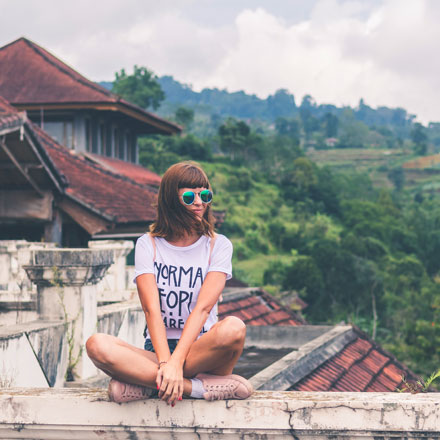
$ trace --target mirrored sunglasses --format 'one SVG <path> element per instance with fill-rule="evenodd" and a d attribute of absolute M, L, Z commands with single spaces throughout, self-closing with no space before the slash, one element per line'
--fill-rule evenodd
<path fill-rule="evenodd" d="M 193 191 L 187 191 L 183 193 L 181 197 L 182 197 L 183 203 L 186 205 L 190 205 L 194 203 L 196 195 L 199 195 L 200 198 L 203 203 L 209 203 L 212 201 L 213 193 L 209 190 L 204 190 L 202 191 L 197 193 Z"/>

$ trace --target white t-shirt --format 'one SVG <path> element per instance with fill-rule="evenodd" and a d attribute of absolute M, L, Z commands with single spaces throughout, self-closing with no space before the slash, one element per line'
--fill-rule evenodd
<path fill-rule="evenodd" d="M 211 237 L 202 236 L 190 246 L 182 247 L 172 245 L 163 238 L 155 237 L 156 251 L 156 257 L 154 262 L 154 249 L 149 236 L 145 233 L 137 241 L 135 251 L 135 278 L 142 274 L 151 273 L 155 275 L 159 294 L 161 311 L 168 339 L 179 339 L 186 321 L 189 315 L 195 306 L 201 286 L 208 272 L 213 271 L 224 272 L 229 280 L 232 276 L 232 243 L 224 235 L 218 234 L 212 252 L 210 262 L 209 258 Z M 217 320 L 217 304 L 211 311 L 200 334 L 207 332 Z"/>

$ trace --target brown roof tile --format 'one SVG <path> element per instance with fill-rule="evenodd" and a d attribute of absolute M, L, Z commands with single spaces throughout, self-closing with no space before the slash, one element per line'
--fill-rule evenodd
<path fill-rule="evenodd" d="M 252 325 L 290 325 L 297 326 L 305 323 L 305 321 L 292 311 L 280 307 L 276 300 L 264 291 L 259 291 L 252 294 L 250 293 L 243 297 L 229 301 L 226 295 L 224 301 L 219 304 L 219 320 L 230 315 L 238 317 L 243 320 L 245 324 Z"/>
<path fill-rule="evenodd" d="M 413 380 L 417 377 L 408 369 L 402 365 L 389 353 L 385 351 L 365 334 L 355 327 L 357 338 L 344 347 L 341 351 L 290 388 L 291 390 L 314 391 L 342 391 L 346 392 L 365 391 L 394 391 L 402 382 L 401 375 Z"/>
<path fill-rule="evenodd" d="M 26 119 L 24 113 L 20 113 L 13 107 L 2 97 L 0 95 L 0 129 L 4 130 L 5 129 L 13 127 L 17 127 L 23 124 Z"/>
<path fill-rule="evenodd" d="M 149 122 L 157 127 L 158 132 L 177 133 L 181 131 L 180 127 L 153 114 L 125 100 L 97 84 L 87 79 L 43 48 L 26 38 L 21 38 L 0 48 L 0 94 L 14 105 L 94 103 L 118 105 L 121 110 L 125 109 L 145 122 Z"/>
<path fill-rule="evenodd" d="M 102 166 L 106 169 L 116 174 L 119 174 L 131 179 L 140 184 L 145 185 L 150 185 L 159 187 L 162 178 L 157 174 L 140 165 L 124 161 L 119 159 L 107 157 L 89 153 L 87 153 L 86 158 Z"/>
<path fill-rule="evenodd" d="M 140 223 L 155 220 L 155 210 L 153 206 L 156 200 L 157 194 L 147 188 L 117 174 L 110 172 L 78 155 L 72 153 L 72 151 L 58 144 L 42 130 L 34 125 L 34 129 L 56 167 L 67 178 L 68 184 L 65 192 L 79 202 L 91 207 L 116 223 Z"/>

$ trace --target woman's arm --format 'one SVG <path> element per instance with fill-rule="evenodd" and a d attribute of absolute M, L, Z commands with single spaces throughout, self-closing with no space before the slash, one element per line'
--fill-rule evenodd
<path fill-rule="evenodd" d="M 176 400 L 181 398 L 183 393 L 183 366 L 191 346 L 198 336 L 209 315 L 211 310 L 217 302 L 226 282 L 226 273 L 213 271 L 208 273 L 200 290 L 196 304 L 189 316 L 186 322 L 180 339 L 175 350 L 170 359 L 163 369 L 163 379 L 169 385 L 164 393 L 164 397 L 169 403 L 174 404 Z"/>
<path fill-rule="evenodd" d="M 151 340 L 159 362 L 165 362 L 169 360 L 170 356 L 170 352 L 167 340 L 166 331 L 161 315 L 159 295 L 155 278 L 153 274 L 148 273 L 140 275 L 136 278 L 137 289 L 142 307 L 145 314 L 148 329 Z M 158 373 L 157 384 L 160 387 L 160 377 Z"/>

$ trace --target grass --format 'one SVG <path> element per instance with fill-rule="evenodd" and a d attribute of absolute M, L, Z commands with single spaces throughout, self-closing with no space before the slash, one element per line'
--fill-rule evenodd
<path fill-rule="evenodd" d="M 282 263 L 287 264 L 291 263 L 295 257 L 292 255 L 265 255 L 259 254 L 254 257 L 240 261 L 234 260 L 233 265 L 234 275 L 251 286 L 263 286 L 263 276 L 265 271 L 269 266 L 271 262 L 281 261 Z"/>

